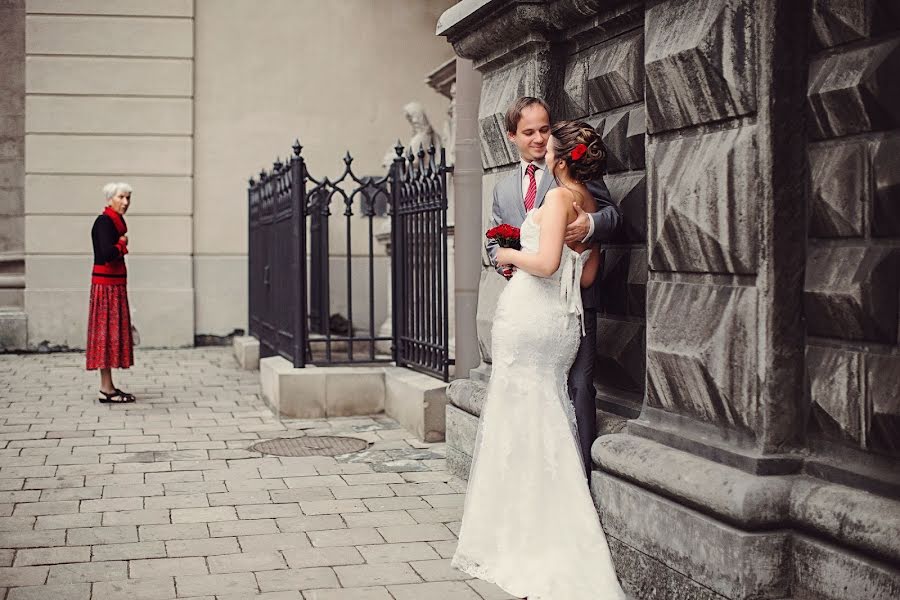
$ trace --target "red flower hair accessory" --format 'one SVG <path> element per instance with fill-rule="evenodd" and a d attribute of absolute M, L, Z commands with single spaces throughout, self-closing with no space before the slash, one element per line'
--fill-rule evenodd
<path fill-rule="evenodd" d="M 573 161 L 577 161 L 582 158 L 587 151 L 588 147 L 583 143 L 579 143 L 581 144 L 576 145 L 571 152 L 570 156 Z"/>

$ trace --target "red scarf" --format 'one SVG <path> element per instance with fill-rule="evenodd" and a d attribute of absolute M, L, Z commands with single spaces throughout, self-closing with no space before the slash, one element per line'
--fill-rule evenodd
<path fill-rule="evenodd" d="M 127 232 L 127 227 L 123 217 L 111 207 L 107 206 L 102 213 L 110 218 L 113 222 L 120 237 Z"/>
<path fill-rule="evenodd" d="M 96 284 L 115 285 L 125 285 L 127 280 L 127 272 L 124 257 L 128 252 L 127 245 L 120 240 L 114 245 L 119 249 L 120 256 L 103 265 L 94 265 L 92 275 L 92 283 Z M 108 206 L 104 209 L 103 214 L 110 218 L 114 225 L 120 237 L 124 235 L 127 231 L 127 226 L 122 216 Z"/>

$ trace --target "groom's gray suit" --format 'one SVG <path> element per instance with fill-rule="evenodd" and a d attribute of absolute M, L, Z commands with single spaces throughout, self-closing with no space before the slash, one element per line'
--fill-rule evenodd
<path fill-rule="evenodd" d="M 599 290 L 596 284 L 589 288 L 582 288 L 582 299 L 585 312 L 585 333 L 569 375 L 569 394 L 574 406 L 577 422 L 580 446 L 587 475 L 591 466 L 590 448 L 596 437 L 596 391 L 593 384 L 593 374 L 596 357 L 596 310 L 599 305 Z M 523 174 L 520 166 L 494 186 L 491 227 L 504 223 L 520 228 L 526 216 L 522 186 Z M 598 205 L 598 212 L 588 214 L 594 223 L 594 232 L 587 242 L 593 244 L 608 241 L 616 232 L 621 225 L 622 219 L 618 206 L 612 201 L 608 188 L 602 180 L 586 183 Z M 545 171 L 537 190 L 535 209 L 541 206 L 548 191 L 556 186 L 553 176 Z M 497 244 L 492 239 L 485 245 L 492 264 L 502 275 L 502 269 L 497 268 L 496 260 Z"/>

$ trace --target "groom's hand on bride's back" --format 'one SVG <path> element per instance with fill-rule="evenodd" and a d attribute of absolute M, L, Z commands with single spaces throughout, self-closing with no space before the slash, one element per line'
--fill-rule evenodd
<path fill-rule="evenodd" d="M 576 202 L 572 202 L 577 214 L 576 219 L 571 223 L 567 225 L 565 235 L 565 243 L 571 243 L 582 242 L 587 238 L 590 232 L 590 215 L 583 210 Z"/>

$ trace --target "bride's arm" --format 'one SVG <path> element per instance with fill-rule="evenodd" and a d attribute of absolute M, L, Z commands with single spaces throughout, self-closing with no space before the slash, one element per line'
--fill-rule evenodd
<path fill-rule="evenodd" d="M 511 264 L 522 270 L 539 277 L 549 277 L 558 270 L 560 263 L 564 241 L 565 230 L 569 215 L 569 207 L 570 201 L 558 187 L 548 192 L 541 210 L 540 236 L 539 247 L 537 253 L 531 254 L 510 249 L 502 248 L 497 252 L 497 264 Z"/>

